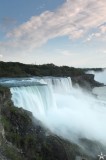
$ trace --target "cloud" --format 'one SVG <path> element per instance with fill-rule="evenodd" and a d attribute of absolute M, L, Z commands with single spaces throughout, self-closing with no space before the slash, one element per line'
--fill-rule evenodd
<path fill-rule="evenodd" d="M 101 25 L 103 26 L 100 26 L 101 33 L 106 33 L 106 25 Z"/>
<path fill-rule="evenodd" d="M 72 53 L 68 50 L 60 50 L 60 53 L 64 56 L 70 56 L 74 54 Z"/>
<path fill-rule="evenodd" d="M 104 25 L 99 26 L 95 32 L 91 34 L 87 37 L 86 41 L 92 41 L 90 40 L 95 39 L 106 40 L 106 24 L 102 24 Z"/>
<path fill-rule="evenodd" d="M 93 30 L 91 29 L 96 29 L 100 26 L 101 33 L 106 32 L 106 28 L 103 28 L 103 24 L 105 23 L 106 19 L 106 1 L 104 0 L 99 1 L 95 0 L 84 0 L 86 1 L 80 0 L 68 0 L 59 8 L 53 12 L 49 11 L 44 12 L 38 16 L 34 16 L 30 18 L 30 20 L 24 23 L 13 30 L 10 32 L 6 34 L 7 38 L 6 42 L 1 42 L 0 46 L 9 46 L 7 47 L 23 50 L 30 51 L 46 43 L 47 41 L 56 37 L 67 36 L 72 40 L 74 39 L 75 40 L 81 38 L 85 38 L 85 40 L 88 36 L 89 31 Z M 99 37 L 99 32 L 94 35 L 93 34 L 95 33 L 91 33 L 91 37 L 88 40 L 92 39 L 92 37 Z"/>
<path fill-rule="evenodd" d="M 106 50 L 102 50 L 102 53 L 106 54 Z"/>
<path fill-rule="evenodd" d="M 3 57 L 2 53 L 1 55 L 0 53 L 0 59 L 4 58 Z"/>

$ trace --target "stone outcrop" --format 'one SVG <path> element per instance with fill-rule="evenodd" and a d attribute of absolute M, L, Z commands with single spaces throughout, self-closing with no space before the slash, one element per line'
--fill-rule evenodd
<path fill-rule="evenodd" d="M 79 86 L 88 90 L 92 90 L 92 88 L 97 87 L 103 86 L 105 84 L 101 83 L 100 83 L 94 80 L 94 75 L 92 74 L 84 74 L 84 75 L 73 77 L 71 78 L 73 83 L 73 85 L 74 85 L 78 84 Z"/>

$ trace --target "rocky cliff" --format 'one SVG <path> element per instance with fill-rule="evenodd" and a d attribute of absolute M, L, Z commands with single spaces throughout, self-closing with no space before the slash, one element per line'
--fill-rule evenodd
<path fill-rule="evenodd" d="M 73 85 L 74 85 L 78 84 L 79 86 L 88 90 L 92 90 L 92 88 L 97 87 L 103 86 L 105 84 L 101 83 L 100 83 L 94 80 L 94 75 L 92 74 L 83 74 L 85 75 L 75 76 L 71 78 L 73 83 Z"/>

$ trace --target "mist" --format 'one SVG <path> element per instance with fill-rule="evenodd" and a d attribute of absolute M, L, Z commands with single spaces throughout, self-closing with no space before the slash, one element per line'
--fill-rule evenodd
<path fill-rule="evenodd" d="M 13 87 L 11 88 L 12 98 L 12 102 L 13 100 L 15 106 L 24 108 L 25 109 L 31 111 L 36 118 L 42 122 L 44 126 L 50 130 L 51 132 L 72 142 L 79 144 L 79 139 L 84 138 L 95 141 L 98 141 L 103 144 L 106 145 L 106 124 L 105 126 L 106 120 L 106 99 L 103 100 L 99 99 L 84 91 L 80 88 L 73 88 L 71 84 L 71 79 L 69 78 L 55 78 L 51 77 L 47 79 L 44 78 L 42 82 L 45 82 L 45 85 L 40 85 L 25 87 Z"/>
<path fill-rule="evenodd" d="M 99 72 L 100 71 L 95 71 L 91 70 L 93 71 L 89 71 L 86 73 L 90 73 L 95 75 L 94 79 L 99 82 L 104 83 L 106 86 L 106 69 L 103 69 L 103 70 Z"/>

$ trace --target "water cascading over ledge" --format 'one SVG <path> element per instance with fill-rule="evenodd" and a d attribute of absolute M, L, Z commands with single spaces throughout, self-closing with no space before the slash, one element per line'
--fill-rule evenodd
<path fill-rule="evenodd" d="M 83 90 L 73 88 L 71 84 L 71 79 L 69 78 L 59 78 L 49 77 L 45 77 L 43 78 L 31 79 L 31 83 L 33 80 L 41 83 L 36 85 L 32 86 L 11 87 L 12 99 L 14 103 L 14 105 L 18 107 L 22 107 L 27 110 L 31 111 L 36 118 L 37 118 L 47 127 L 54 133 L 71 141 L 78 144 L 79 143 L 79 139 L 84 138 L 86 138 L 92 140 L 99 141 L 106 144 L 105 134 L 106 132 L 106 127 L 104 123 L 106 120 L 106 101 L 103 102 L 82 91 Z"/>
<path fill-rule="evenodd" d="M 57 108 L 56 101 L 54 94 L 55 93 L 62 93 L 60 94 L 66 93 L 70 93 L 72 86 L 71 80 L 68 76 L 68 78 L 63 78 L 49 77 L 45 77 L 43 78 L 37 78 L 31 79 L 30 84 L 31 85 L 31 82 L 33 84 L 34 81 L 39 82 L 39 84 L 36 83 L 34 86 L 24 86 L 16 87 L 11 87 L 12 99 L 14 103 L 15 106 L 24 108 L 25 109 L 32 112 L 35 115 L 33 116 L 39 117 L 39 115 L 45 115 L 49 109 Z"/>
<path fill-rule="evenodd" d="M 25 109 L 32 112 L 36 117 L 39 114 L 43 115 L 44 114 L 45 114 L 47 110 L 51 107 L 55 107 L 55 103 L 53 95 L 51 89 L 46 85 L 40 85 L 42 86 L 38 85 L 39 86 L 36 85 L 36 86 L 19 87 L 15 87 L 11 88 L 12 98 L 13 101 L 15 106 L 24 108 Z"/>

